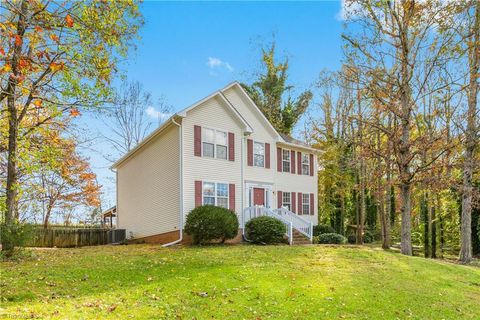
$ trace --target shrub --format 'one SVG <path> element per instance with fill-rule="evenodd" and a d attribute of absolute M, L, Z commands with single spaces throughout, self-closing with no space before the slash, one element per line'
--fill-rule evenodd
<path fill-rule="evenodd" d="M 345 243 L 347 239 L 342 235 L 335 233 L 325 233 L 327 234 L 322 234 L 318 236 L 314 237 L 314 243 L 323 244 L 343 244 Z"/>
<path fill-rule="evenodd" d="M 251 219 L 246 223 L 245 228 L 246 237 L 254 243 L 263 244 L 268 244 L 279 243 L 284 242 L 285 226 L 281 221 L 272 217 L 264 216 Z"/>
<path fill-rule="evenodd" d="M 355 244 L 356 242 L 356 236 L 355 234 L 352 234 L 348 235 L 348 236 L 347 240 L 349 244 Z"/>
<path fill-rule="evenodd" d="M 237 235 L 239 226 L 238 220 L 236 214 L 232 211 L 221 207 L 217 207 L 209 205 L 201 206 L 194 209 L 189 213 L 186 220 L 185 229 L 186 233 L 192 236 L 194 244 L 204 244 L 210 241 L 220 239 L 222 243 L 228 239 L 232 239 Z"/>
<path fill-rule="evenodd" d="M 474 255 L 480 255 L 480 209 L 474 209 L 472 212 L 472 250 Z"/>
<path fill-rule="evenodd" d="M 8 225 L 4 223 L 0 224 L 0 239 L 2 242 L 10 244 L 12 247 L 3 252 L 4 258 L 11 258 L 15 253 L 15 248 L 25 246 L 31 238 L 33 229 L 31 225 L 18 222 L 13 223 Z"/>
<path fill-rule="evenodd" d="M 363 237 L 363 243 L 373 243 L 376 239 L 377 237 L 375 231 L 367 230 L 365 230 Z M 350 233 L 352 234 L 349 234 L 347 239 L 348 243 L 353 244 L 357 243 L 356 242 L 356 234 L 354 233 Z"/>
<path fill-rule="evenodd" d="M 368 231 L 367 230 L 364 234 L 363 238 L 363 242 L 366 243 L 370 243 L 374 242 L 375 238 L 374 240 L 374 234 L 372 232 Z"/>
<path fill-rule="evenodd" d="M 313 227 L 313 234 L 314 236 L 318 236 L 321 234 L 331 233 L 335 233 L 336 232 L 331 226 L 322 224 L 320 224 Z"/>

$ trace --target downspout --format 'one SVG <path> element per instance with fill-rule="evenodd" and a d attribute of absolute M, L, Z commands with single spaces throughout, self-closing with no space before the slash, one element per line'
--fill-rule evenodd
<path fill-rule="evenodd" d="M 246 159 L 244 151 L 246 136 L 242 136 L 241 145 L 241 179 L 242 187 L 241 186 L 242 193 L 242 209 L 241 213 L 242 225 L 243 226 L 242 231 L 242 237 L 244 241 L 246 241 L 251 242 L 246 238 L 245 233 L 245 217 L 244 213 L 246 197 L 245 190 L 246 189 L 245 180 L 244 169 L 245 171 L 245 163 Z"/>
<path fill-rule="evenodd" d="M 118 185 L 118 170 L 119 169 L 115 170 L 116 179 L 115 184 L 116 197 L 115 201 L 116 215 L 116 229 L 118 229 L 120 225 L 119 222 L 119 215 L 118 198 L 118 194 L 119 190 Z M 127 238 L 126 234 L 125 237 L 126 238 Z"/>
<path fill-rule="evenodd" d="M 179 239 L 169 243 L 161 245 L 163 246 L 161 247 L 167 247 L 180 243 L 183 239 L 183 230 L 184 216 L 183 207 L 184 209 L 183 202 L 183 126 L 175 121 L 174 115 L 172 118 L 172 123 L 173 123 L 179 127 L 180 132 L 179 136 L 180 160 L 180 172 L 179 176 L 180 182 L 180 198 L 179 202 L 180 206 L 179 223 Z"/>

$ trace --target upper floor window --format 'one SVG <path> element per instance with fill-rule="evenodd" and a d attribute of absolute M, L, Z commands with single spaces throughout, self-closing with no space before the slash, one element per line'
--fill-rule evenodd
<path fill-rule="evenodd" d="M 286 207 L 290 212 L 291 210 L 291 193 L 289 192 L 283 192 L 282 195 L 282 207 Z"/>
<path fill-rule="evenodd" d="M 310 214 L 310 194 L 308 193 L 303 193 L 302 196 L 302 213 L 305 214 Z"/>
<path fill-rule="evenodd" d="M 212 205 L 227 208 L 228 210 L 229 200 L 229 191 L 228 184 L 221 183 L 207 182 L 203 181 L 203 188 L 202 192 L 203 194 L 203 200 L 202 205 Z"/>
<path fill-rule="evenodd" d="M 228 142 L 227 133 L 222 131 L 206 128 L 202 128 L 202 149 L 204 157 L 208 157 L 222 159 L 227 159 Z"/>
<path fill-rule="evenodd" d="M 282 171 L 285 172 L 290 172 L 290 151 L 288 150 L 282 149 Z"/>
<path fill-rule="evenodd" d="M 302 154 L 302 174 L 305 175 L 309 175 L 310 173 L 310 158 L 309 154 Z"/>
<path fill-rule="evenodd" d="M 260 142 L 254 142 L 254 148 L 253 152 L 254 160 L 254 166 L 261 167 L 265 167 L 265 144 Z"/>

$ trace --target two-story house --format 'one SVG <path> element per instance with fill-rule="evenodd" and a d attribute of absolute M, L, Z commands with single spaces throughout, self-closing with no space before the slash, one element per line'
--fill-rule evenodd
<path fill-rule="evenodd" d="M 292 231 L 288 234 L 289 228 L 311 238 L 312 225 L 317 224 L 317 177 L 316 150 L 301 142 L 278 133 L 237 81 L 183 110 L 175 114 L 113 165 L 117 179 L 117 227 L 127 230 L 127 237 L 155 243 L 168 243 L 180 241 L 184 238 L 182 230 L 186 216 L 194 208 L 203 204 L 210 204 L 231 209 L 237 213 L 242 228 L 247 219 L 257 215 L 271 215 L 285 222 L 287 236 L 292 237 Z"/>

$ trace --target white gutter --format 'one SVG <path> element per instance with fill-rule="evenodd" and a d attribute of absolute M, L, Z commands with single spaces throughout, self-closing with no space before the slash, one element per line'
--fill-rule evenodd
<path fill-rule="evenodd" d="M 183 234 L 184 212 L 183 207 L 184 209 L 183 200 L 183 126 L 175 121 L 175 120 L 172 116 L 172 123 L 173 123 L 179 127 L 180 132 L 179 136 L 180 160 L 180 198 L 179 202 L 180 206 L 179 221 L 179 239 L 169 243 L 161 245 L 163 246 L 161 247 L 167 247 L 180 243 L 183 239 Z"/>
<path fill-rule="evenodd" d="M 242 237 L 244 237 L 245 233 L 244 209 L 245 201 L 245 191 L 244 172 L 244 142 L 245 136 L 241 136 L 241 145 L 240 154 L 241 160 L 240 158 L 241 170 L 241 187 L 240 185 L 241 193 L 241 217 Z"/>
<path fill-rule="evenodd" d="M 294 148 L 307 150 L 314 153 L 320 153 L 321 151 L 321 150 L 306 146 L 299 144 L 292 143 L 288 142 L 282 142 L 278 141 L 277 143 L 280 145 L 285 145 L 285 146 Z"/>

